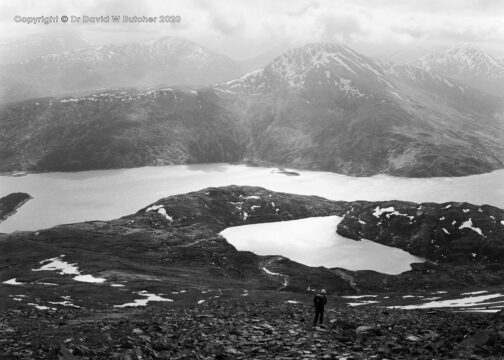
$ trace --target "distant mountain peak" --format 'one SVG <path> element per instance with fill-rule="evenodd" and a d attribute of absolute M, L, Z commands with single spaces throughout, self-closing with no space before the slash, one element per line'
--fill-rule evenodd
<path fill-rule="evenodd" d="M 468 85 L 487 92 L 502 96 L 504 77 L 504 65 L 502 62 L 483 51 L 472 44 L 468 43 L 431 53 L 424 56 L 411 64 L 424 70 L 457 80 Z"/>
<path fill-rule="evenodd" d="M 498 61 L 488 54 L 469 43 L 428 54 L 420 58 L 415 64 L 425 70 L 432 71 L 445 75 L 445 73 L 459 74 L 463 74 L 469 70 L 473 75 L 477 73 L 481 75 L 493 76 L 504 74 L 504 69 Z"/>

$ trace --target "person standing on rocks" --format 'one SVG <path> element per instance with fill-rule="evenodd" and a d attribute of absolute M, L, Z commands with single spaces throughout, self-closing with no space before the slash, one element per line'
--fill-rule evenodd
<path fill-rule="evenodd" d="M 326 305 L 327 301 L 326 295 L 326 291 L 327 290 L 323 289 L 315 295 L 314 299 L 315 315 L 314 322 L 314 326 L 316 326 L 318 320 L 321 325 L 323 323 L 324 307 Z"/>

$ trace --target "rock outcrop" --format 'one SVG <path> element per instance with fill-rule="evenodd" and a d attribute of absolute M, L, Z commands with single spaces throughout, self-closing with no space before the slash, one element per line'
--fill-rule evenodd
<path fill-rule="evenodd" d="M 488 205 L 478 206 L 466 203 L 424 203 L 420 204 L 398 201 L 389 202 L 359 202 L 353 203 L 349 211 L 338 225 L 337 232 L 341 235 L 354 239 L 368 239 L 386 245 L 400 248 L 413 254 L 437 262 L 462 264 L 504 262 L 504 243 L 503 239 L 504 221 L 504 213 L 501 209 Z"/>

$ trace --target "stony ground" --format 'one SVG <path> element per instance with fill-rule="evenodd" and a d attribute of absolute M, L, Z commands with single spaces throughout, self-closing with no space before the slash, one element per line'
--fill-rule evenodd
<path fill-rule="evenodd" d="M 442 359 L 502 359 L 504 355 L 504 318 L 494 314 L 474 314 L 434 311 L 401 311 L 372 306 L 352 307 L 332 303 L 326 309 L 325 326 L 313 328 L 311 298 L 307 295 L 294 303 L 288 302 L 288 295 L 271 292 L 252 296 L 210 300 L 198 305 L 175 305 L 163 303 L 152 303 L 147 307 L 94 312 L 81 309 L 61 309 L 57 311 L 43 311 L 30 308 L 3 310 L 0 316 L 0 359 L 16 359 L 258 359 Z"/>

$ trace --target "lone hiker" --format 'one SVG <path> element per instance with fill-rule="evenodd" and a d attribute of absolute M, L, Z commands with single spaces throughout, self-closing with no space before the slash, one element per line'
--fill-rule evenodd
<path fill-rule="evenodd" d="M 314 299 L 315 315 L 314 322 L 314 326 L 316 326 L 318 319 L 320 324 L 322 324 L 323 323 L 324 307 L 327 302 L 326 294 L 326 290 L 322 289 L 320 292 L 315 295 Z"/>

